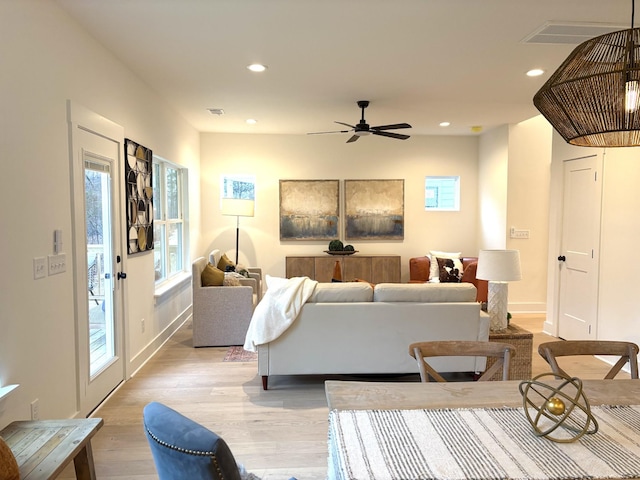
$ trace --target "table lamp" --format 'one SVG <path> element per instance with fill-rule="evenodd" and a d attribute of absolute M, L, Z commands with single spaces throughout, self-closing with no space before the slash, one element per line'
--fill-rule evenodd
<path fill-rule="evenodd" d="M 488 280 L 488 312 L 490 316 L 490 330 L 496 332 L 503 331 L 507 328 L 508 282 L 522 279 L 519 250 L 480 250 L 476 275 L 478 279 Z"/>
<path fill-rule="evenodd" d="M 236 252 L 235 263 L 238 264 L 239 256 L 239 220 L 240 216 L 249 217 L 254 217 L 254 207 L 255 203 L 253 199 L 223 198 L 221 205 L 221 210 L 223 215 L 232 216 L 237 216 L 236 231 Z"/>

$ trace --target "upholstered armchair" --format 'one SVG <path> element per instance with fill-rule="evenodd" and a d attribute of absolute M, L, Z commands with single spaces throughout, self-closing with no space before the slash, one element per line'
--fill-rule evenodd
<path fill-rule="evenodd" d="M 199 257 L 192 263 L 192 281 L 193 343 L 193 347 L 240 345 L 244 344 L 246 333 L 256 304 L 258 300 L 256 281 L 252 278 L 240 279 L 241 286 L 202 286 L 202 273 L 209 262 L 203 257 Z"/>
<path fill-rule="evenodd" d="M 259 302 L 262 296 L 262 272 L 261 268 L 257 267 L 245 267 L 249 273 L 249 277 L 255 279 L 256 283 L 256 294 Z M 215 249 L 210 252 L 209 257 L 209 261 L 212 265 L 217 266 L 221 258 L 222 254 L 220 250 Z"/>
<path fill-rule="evenodd" d="M 241 480 L 240 471 L 232 453 L 225 441 L 215 433 L 172 409 L 158 402 L 152 402 L 145 406 L 143 413 L 143 421 L 145 433 L 149 443 L 156 468 L 160 480 L 173 480 L 183 478 L 196 479 Z"/>

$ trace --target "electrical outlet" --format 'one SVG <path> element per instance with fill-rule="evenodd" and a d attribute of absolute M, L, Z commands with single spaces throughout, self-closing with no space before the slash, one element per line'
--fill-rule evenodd
<path fill-rule="evenodd" d="M 53 275 L 62 273 L 66 272 L 66 254 L 63 253 L 55 255 L 48 255 L 48 274 Z"/>
<path fill-rule="evenodd" d="M 38 420 L 40 419 L 39 412 L 39 399 L 36 399 L 32 401 L 30 405 L 31 409 L 31 420 Z"/>
<path fill-rule="evenodd" d="M 47 274 L 47 257 L 35 257 L 33 260 L 34 279 L 46 278 Z"/>
<path fill-rule="evenodd" d="M 143 317 L 141 320 L 141 332 L 144 333 L 145 331 L 145 320 Z"/>

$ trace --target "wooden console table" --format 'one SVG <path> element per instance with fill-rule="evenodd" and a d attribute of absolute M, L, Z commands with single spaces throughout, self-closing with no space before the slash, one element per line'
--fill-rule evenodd
<path fill-rule="evenodd" d="M 397 255 L 332 255 L 326 254 L 319 256 L 286 256 L 286 277 L 306 276 L 320 282 L 331 282 L 333 272 L 336 262 L 340 263 L 343 281 L 351 281 L 357 278 L 373 283 L 401 283 L 401 257 Z"/>
<path fill-rule="evenodd" d="M 0 435 L 11 449 L 17 461 L 21 480 L 30 480 L 51 479 L 57 477 L 65 468 L 69 462 L 73 459 L 77 479 L 88 480 L 96 480 L 91 444 L 91 439 L 103 425 L 103 420 L 99 418 L 83 419 L 31 421 L 15 421 L 0 431 Z"/>
<path fill-rule="evenodd" d="M 489 341 L 506 343 L 510 344 L 516 348 L 516 355 L 512 358 L 509 379 L 512 380 L 527 380 L 531 378 L 532 368 L 532 361 L 533 333 L 528 331 L 517 325 L 510 323 L 505 332 L 489 332 Z M 494 359 L 487 359 L 487 369 L 496 361 Z M 501 372 L 499 372 L 490 380 L 501 380 Z"/>

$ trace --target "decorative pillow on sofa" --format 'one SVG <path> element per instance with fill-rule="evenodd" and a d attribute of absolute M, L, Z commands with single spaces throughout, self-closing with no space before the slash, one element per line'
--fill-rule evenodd
<path fill-rule="evenodd" d="M 225 276 L 223 271 L 217 268 L 210 263 L 208 263 L 204 269 L 201 275 L 201 283 L 203 287 L 208 286 L 222 286 L 224 282 L 224 278 Z"/>
<path fill-rule="evenodd" d="M 439 278 L 439 268 L 437 259 L 439 258 L 460 259 L 461 252 L 430 251 L 430 270 L 429 281 L 437 281 Z M 462 271 L 462 268 L 459 269 Z"/>
<path fill-rule="evenodd" d="M 459 259 L 441 258 L 437 258 L 437 260 L 439 271 L 439 279 L 440 283 L 460 283 L 463 272 L 463 268 L 462 263 Z"/>
<path fill-rule="evenodd" d="M 224 272 L 224 277 L 223 286 L 241 286 L 240 278 L 245 278 L 241 275 L 234 272 Z"/>
<path fill-rule="evenodd" d="M 217 265 L 217 268 L 221 270 L 223 272 L 227 271 L 227 267 L 230 266 L 234 268 L 230 270 L 232 271 L 235 270 L 235 263 L 228 258 L 226 254 L 223 254 L 219 261 Z"/>

